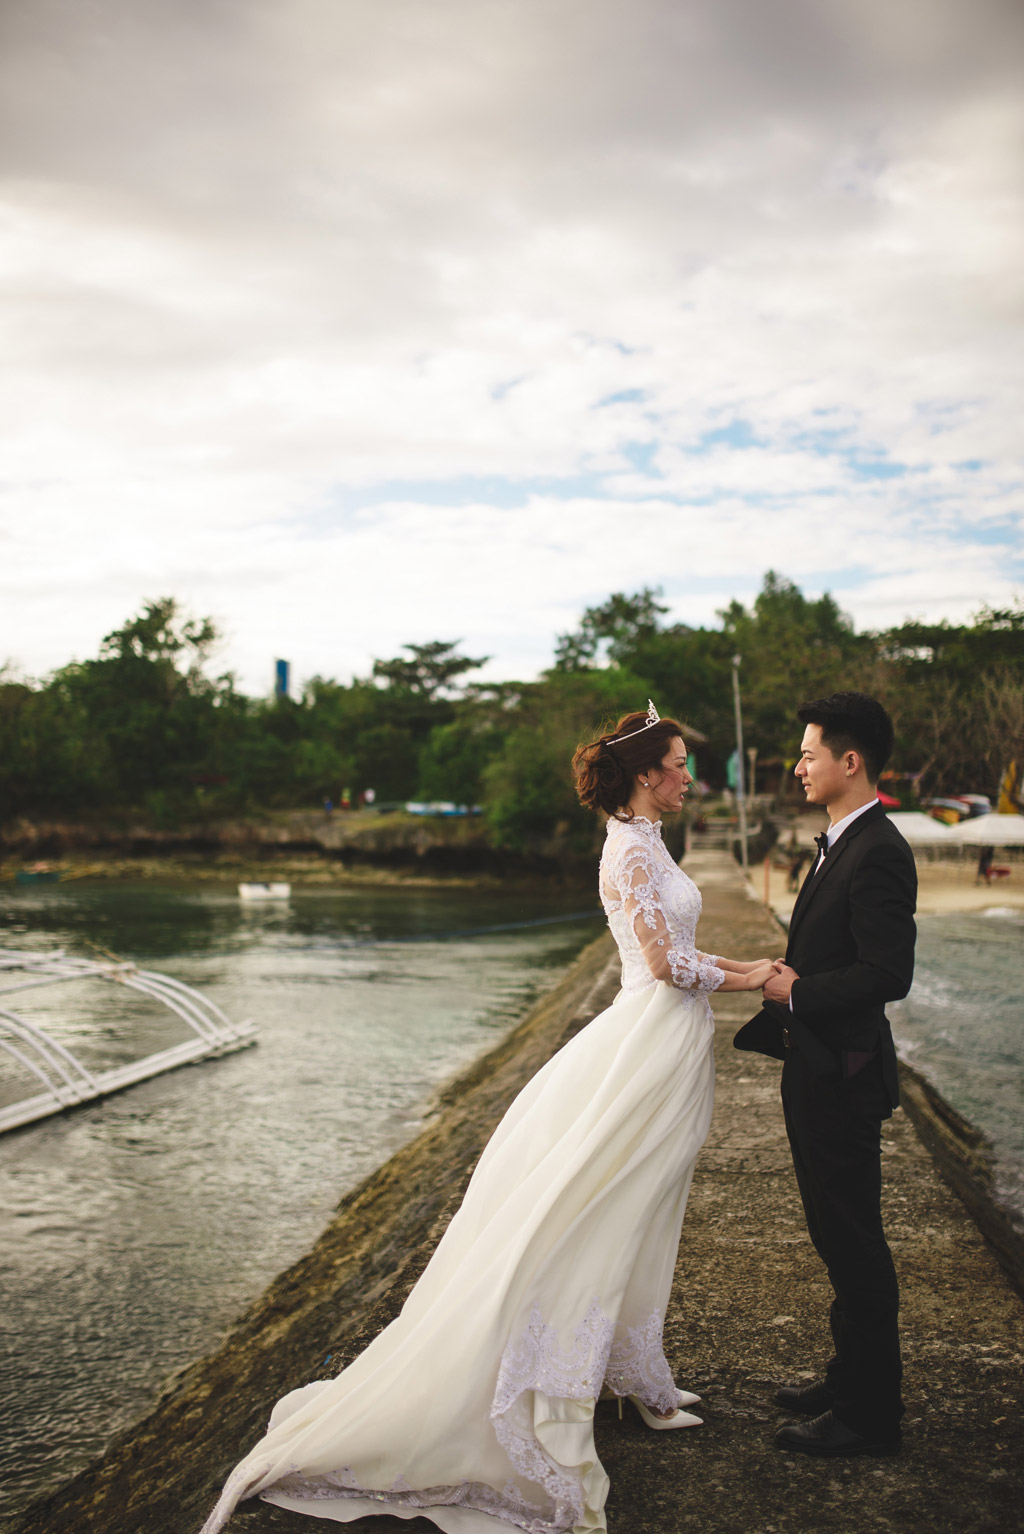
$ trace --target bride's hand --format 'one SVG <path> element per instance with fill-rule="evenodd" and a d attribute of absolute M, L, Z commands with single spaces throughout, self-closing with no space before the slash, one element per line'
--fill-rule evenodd
<path fill-rule="evenodd" d="M 753 990 L 763 988 L 767 981 L 778 973 L 774 962 L 766 959 L 756 962 L 747 973 L 747 988 Z"/>
<path fill-rule="evenodd" d="M 723 965 L 723 967 L 728 967 L 741 974 L 747 975 L 761 968 L 764 964 L 773 962 L 763 957 L 753 961 L 730 961 L 727 966 Z"/>

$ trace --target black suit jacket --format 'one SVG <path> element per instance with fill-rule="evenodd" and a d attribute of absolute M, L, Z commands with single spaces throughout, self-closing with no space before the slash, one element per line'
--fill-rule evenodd
<path fill-rule="evenodd" d="M 816 874 L 816 858 L 798 894 L 791 920 L 785 961 L 800 975 L 792 987 L 792 1010 L 766 1000 L 761 1011 L 736 1033 L 735 1047 L 784 1058 L 783 1027 L 816 1076 L 835 1072 L 851 1075 L 874 1053 L 881 1051 L 884 1080 L 893 1106 L 898 1103 L 898 1065 L 884 1004 L 906 996 L 912 983 L 915 939 L 916 868 L 911 850 L 878 803 L 864 812 L 840 836 Z"/>

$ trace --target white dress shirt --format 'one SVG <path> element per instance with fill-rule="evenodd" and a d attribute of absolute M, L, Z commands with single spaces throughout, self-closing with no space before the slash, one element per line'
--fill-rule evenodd
<path fill-rule="evenodd" d="M 860 806 L 839 821 L 829 826 L 827 834 L 828 851 L 830 851 L 838 839 L 843 833 L 855 820 L 878 802 L 877 797 Z M 825 852 L 820 852 L 814 870 L 815 874 L 818 872 L 825 858 Z"/>

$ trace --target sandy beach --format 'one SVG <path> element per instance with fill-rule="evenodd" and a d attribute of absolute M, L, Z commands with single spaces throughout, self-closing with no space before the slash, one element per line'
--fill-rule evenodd
<path fill-rule="evenodd" d="M 917 861 L 919 882 L 918 909 L 920 913 L 943 913 L 957 911 L 980 911 L 993 907 L 1011 907 L 1024 910 L 1024 864 L 1018 861 L 1008 862 L 1004 855 L 996 859 L 997 866 L 1009 867 L 1011 871 L 1007 877 L 994 879 L 987 884 L 976 882 L 976 858 L 968 857 L 958 864 Z"/>
<path fill-rule="evenodd" d="M 997 866 L 1010 867 L 1008 877 L 994 879 L 986 885 L 976 883 L 976 857 L 967 852 L 962 860 L 930 860 L 918 854 L 916 858 L 919 884 L 917 914 L 942 914 L 956 912 L 979 912 L 996 907 L 1024 910 L 1024 862 L 997 857 Z M 764 865 L 756 865 L 749 870 L 751 896 L 767 904 L 783 922 L 787 923 L 796 897 L 790 890 L 788 871 L 782 867 L 771 866 L 767 886 Z"/>

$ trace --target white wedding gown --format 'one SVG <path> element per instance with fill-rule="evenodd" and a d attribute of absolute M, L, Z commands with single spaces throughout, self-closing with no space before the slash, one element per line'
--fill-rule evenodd
<path fill-rule="evenodd" d="M 462 1204 L 400 1314 L 335 1380 L 314 1382 L 285 1396 L 274 1409 L 267 1433 L 233 1472 L 202 1534 L 220 1531 L 238 1502 L 253 1495 L 308 1516 L 343 1523 L 383 1511 L 400 1518 L 426 1517 L 447 1534 L 564 1534 L 603 1530 L 608 1479 L 594 1452 L 593 1406 L 604 1385 L 662 1412 L 677 1405 L 676 1388 L 662 1349 L 662 1332 L 694 1162 L 709 1128 L 714 1086 L 713 1021 L 706 993 L 722 984 L 724 973 L 693 945 L 701 895 L 665 850 L 659 824 L 638 817 L 627 823 L 610 820 L 601 865 L 601 897 L 622 961 L 622 989 L 615 1001 L 551 1059 L 514 1100 L 481 1157 Z"/>

